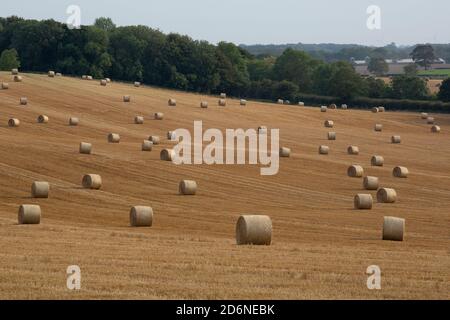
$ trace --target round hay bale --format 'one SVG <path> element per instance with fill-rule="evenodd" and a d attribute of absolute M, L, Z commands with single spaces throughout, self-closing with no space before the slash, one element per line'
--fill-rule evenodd
<path fill-rule="evenodd" d="M 399 135 L 395 135 L 391 137 L 391 142 L 394 144 L 400 144 L 401 142 L 401 137 Z"/>
<path fill-rule="evenodd" d="M 431 128 L 431 132 L 435 133 L 439 133 L 441 130 L 440 126 L 436 125 L 433 125 Z"/>
<path fill-rule="evenodd" d="M 345 110 L 349 109 L 348 108 L 347 104 L 342 104 L 341 107 L 341 109 Z"/>
<path fill-rule="evenodd" d="M 208 102 L 207 101 L 203 101 L 200 103 L 200 107 L 203 108 L 208 108 Z"/>
<path fill-rule="evenodd" d="M 142 151 L 152 151 L 153 143 L 153 142 L 148 140 L 144 140 L 142 144 Z"/>
<path fill-rule="evenodd" d="M 168 102 L 168 106 L 176 106 L 177 103 L 175 99 L 169 99 Z"/>
<path fill-rule="evenodd" d="M 85 80 L 87 80 L 87 75 L 82 75 L 82 79 Z"/>
<path fill-rule="evenodd" d="M 19 207 L 18 220 L 18 224 L 40 224 L 41 214 L 41 209 L 39 205 L 32 205 L 24 204 L 26 205 L 22 205 Z"/>
<path fill-rule="evenodd" d="M 391 188 L 380 188 L 377 193 L 377 201 L 380 203 L 393 203 L 395 202 L 397 198 L 397 194 L 395 190 Z"/>
<path fill-rule="evenodd" d="M 172 161 L 174 159 L 175 155 L 175 151 L 171 149 L 163 149 L 160 153 L 160 160 L 167 161 Z"/>
<path fill-rule="evenodd" d="M 9 83 L 3 82 L 2 81 L 1 88 L 1 89 L 5 89 L 3 90 L 9 89 Z"/>
<path fill-rule="evenodd" d="M 123 102 L 127 103 L 131 102 L 131 96 L 129 95 L 124 95 L 123 98 Z"/>
<path fill-rule="evenodd" d="M 305 103 L 303 102 L 298 102 L 298 105 L 301 106 L 305 106 Z"/>
<path fill-rule="evenodd" d="M 374 131 L 379 132 L 381 132 L 383 128 L 383 125 L 381 124 L 375 124 Z"/>
<path fill-rule="evenodd" d="M 21 97 L 20 100 L 20 105 L 27 105 L 28 103 L 28 99 L 25 97 Z"/>
<path fill-rule="evenodd" d="M 347 149 L 347 153 L 350 155 L 359 155 L 359 147 L 355 146 L 349 146 Z"/>
<path fill-rule="evenodd" d="M 39 115 L 37 119 L 37 122 L 40 123 L 48 123 L 49 119 L 48 116 L 44 115 Z"/>
<path fill-rule="evenodd" d="M 358 165 L 351 165 L 347 170 L 347 174 L 349 177 L 353 177 L 358 178 L 363 176 L 364 172 L 364 170 L 362 166 Z"/>
<path fill-rule="evenodd" d="M 161 140 L 159 136 L 149 136 L 148 140 L 152 142 L 154 146 L 155 145 L 159 145 Z"/>
<path fill-rule="evenodd" d="M 147 206 L 135 206 L 131 208 L 130 213 L 130 226 L 135 227 L 150 227 L 152 226 L 153 216 L 153 210 L 151 207 Z"/>
<path fill-rule="evenodd" d="M 377 107 L 373 107 L 372 110 L 373 113 L 378 113 L 379 112 L 379 108 Z"/>
<path fill-rule="evenodd" d="M 31 193 L 32 198 L 48 198 L 49 196 L 49 194 L 50 186 L 48 182 L 38 181 L 32 182 Z"/>
<path fill-rule="evenodd" d="M 197 185 L 196 181 L 190 180 L 181 180 L 179 184 L 179 194 L 182 195 L 195 195 L 197 190 Z"/>
<path fill-rule="evenodd" d="M 177 141 L 177 137 L 175 132 L 173 131 L 168 131 L 167 134 L 167 139 L 171 141 Z"/>
<path fill-rule="evenodd" d="M 336 132 L 328 132 L 327 136 L 328 138 L 328 140 L 336 140 Z"/>
<path fill-rule="evenodd" d="M 421 113 L 421 119 L 426 120 L 428 117 L 428 113 Z"/>
<path fill-rule="evenodd" d="M 221 99 L 226 99 L 227 97 L 226 93 L 221 93 L 220 96 Z"/>
<path fill-rule="evenodd" d="M 102 179 L 100 175 L 94 174 L 86 174 L 88 175 L 84 175 L 82 181 L 82 186 L 87 189 L 93 189 L 97 190 L 101 188 L 102 184 Z"/>
<path fill-rule="evenodd" d="M 284 103 L 285 105 L 289 105 L 292 103 L 288 100 L 285 100 Z"/>
<path fill-rule="evenodd" d="M 236 226 L 236 241 L 237 245 L 270 245 L 272 238 L 272 222 L 269 216 L 261 215 L 243 215 L 239 217 Z"/>
<path fill-rule="evenodd" d="M 403 241 L 405 232 L 405 219 L 394 217 L 389 216 L 385 216 L 384 218 L 383 227 L 382 239 L 384 240 L 399 241 Z"/>
<path fill-rule="evenodd" d="M 325 106 L 321 106 L 320 111 L 323 112 L 327 112 L 327 109 L 329 109 Z"/>
<path fill-rule="evenodd" d="M 70 117 L 69 121 L 69 125 L 72 126 L 77 126 L 79 123 L 79 118 L 75 117 Z"/>
<path fill-rule="evenodd" d="M 11 127 L 19 127 L 20 125 L 20 120 L 16 118 L 12 118 L 8 120 L 8 126 Z"/>
<path fill-rule="evenodd" d="M 240 102 L 240 106 L 246 106 L 247 104 L 247 100 L 243 99 L 241 99 Z"/>
<path fill-rule="evenodd" d="M 226 100 L 224 99 L 219 99 L 218 104 L 220 106 L 224 106 L 222 107 L 226 106 Z"/>
<path fill-rule="evenodd" d="M 89 75 L 87 76 L 87 80 L 93 80 L 93 77 Z"/>
<path fill-rule="evenodd" d="M 409 170 L 405 167 L 402 166 L 398 166 L 393 169 L 393 176 L 397 178 L 407 178 L 409 174 Z"/>
<path fill-rule="evenodd" d="M 370 176 L 365 176 L 363 180 L 363 185 L 364 189 L 369 190 L 377 190 L 379 187 L 379 181 L 378 177 Z"/>
<path fill-rule="evenodd" d="M 56 73 L 55 76 L 58 77 L 62 77 L 62 73 Z"/>
<path fill-rule="evenodd" d="M 280 104 L 284 104 L 284 100 L 280 99 L 278 99 L 277 103 Z"/>
<path fill-rule="evenodd" d="M 279 151 L 280 158 L 281 157 L 290 157 L 291 151 L 291 149 L 286 147 L 281 147 Z"/>
<path fill-rule="evenodd" d="M 378 108 L 379 112 L 385 112 L 385 107 L 381 106 L 379 107 Z"/>
<path fill-rule="evenodd" d="M 102 79 L 100 82 L 100 85 L 103 86 L 107 86 L 107 80 L 106 79 Z"/>
<path fill-rule="evenodd" d="M 134 86 L 136 87 L 140 87 L 141 85 L 141 83 L 136 81 L 135 83 L 134 81 Z"/>
<path fill-rule="evenodd" d="M 161 112 L 156 112 L 158 113 L 154 113 L 154 119 L 157 120 L 163 120 L 164 116 L 165 115 Z"/>
<path fill-rule="evenodd" d="M 22 82 L 23 80 L 22 76 L 16 75 L 15 75 L 13 79 L 15 83 L 16 82 Z"/>
<path fill-rule="evenodd" d="M 324 123 L 324 126 L 328 128 L 333 128 L 334 126 L 334 121 L 328 120 L 327 119 Z"/>
<path fill-rule="evenodd" d="M 372 209 L 373 203 L 373 199 L 371 194 L 356 194 L 354 198 L 354 208 L 360 210 L 368 210 Z"/>
<path fill-rule="evenodd" d="M 373 157 L 372 155 L 371 161 L 371 165 L 374 166 L 383 166 L 384 164 L 384 159 L 383 157 L 378 155 L 374 155 Z"/>
<path fill-rule="evenodd" d="M 112 133 L 108 134 L 108 142 L 111 143 L 119 143 L 120 141 L 120 135 L 116 133 Z"/>
<path fill-rule="evenodd" d="M 53 71 L 48 71 L 48 77 L 52 77 L 51 78 L 55 77 L 55 72 Z"/>
<path fill-rule="evenodd" d="M 91 154 L 92 149 L 92 145 L 91 143 L 81 142 L 79 146 L 79 153 L 82 154 Z"/>
<path fill-rule="evenodd" d="M 11 70 L 11 74 L 14 75 L 18 75 L 19 72 L 17 68 L 15 68 Z"/>
<path fill-rule="evenodd" d="M 107 83 L 111 83 L 111 79 L 109 78 L 105 78 L 105 79 Z"/>
<path fill-rule="evenodd" d="M 266 126 L 259 126 L 257 130 L 258 134 L 267 134 L 268 129 L 267 128 Z"/>
<path fill-rule="evenodd" d="M 324 145 L 321 145 L 319 148 L 319 154 L 324 155 L 328 155 L 329 153 L 329 147 Z"/>
<path fill-rule="evenodd" d="M 435 121 L 434 117 L 427 117 L 427 124 L 431 124 L 431 125 L 435 123 Z"/>
<path fill-rule="evenodd" d="M 337 105 L 333 103 L 334 104 L 330 104 L 329 109 L 335 110 L 336 108 L 337 110 Z"/>
<path fill-rule="evenodd" d="M 144 124 L 144 117 L 142 116 L 135 116 L 134 121 L 135 124 Z"/>

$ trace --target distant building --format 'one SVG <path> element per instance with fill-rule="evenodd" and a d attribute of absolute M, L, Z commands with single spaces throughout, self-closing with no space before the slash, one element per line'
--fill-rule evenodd
<path fill-rule="evenodd" d="M 389 76 L 401 75 L 404 74 L 404 69 L 407 65 L 414 64 L 414 60 L 409 58 L 407 59 L 387 59 L 385 60 L 388 65 L 389 69 L 386 75 Z M 370 57 L 367 57 L 363 60 L 356 60 L 353 58 L 350 59 L 351 64 L 354 66 L 356 72 L 362 75 L 367 76 L 371 75 L 368 69 L 368 65 L 370 62 Z M 441 58 L 438 58 L 431 64 L 430 69 L 450 69 L 450 64 L 447 64 L 445 60 Z"/>

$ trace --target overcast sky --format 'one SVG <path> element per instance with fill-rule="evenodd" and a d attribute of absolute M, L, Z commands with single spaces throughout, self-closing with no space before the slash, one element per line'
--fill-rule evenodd
<path fill-rule="evenodd" d="M 450 0 L 266 0 L 86 0 L 0 0 L 0 16 L 18 15 L 25 18 L 44 19 L 52 18 L 65 23 L 68 16 L 65 11 L 69 5 L 78 5 L 81 9 L 81 24 L 92 24 L 95 18 L 102 16 L 111 17 L 117 25 L 131 25 L 142 24 L 159 29 L 164 32 L 175 32 L 188 35 L 195 39 L 213 42 L 228 41 L 238 44 L 273 43 L 353 43 L 373 45 L 383 45 L 393 42 L 400 44 L 412 44 L 429 42 L 436 43 L 450 43 Z M 370 5 L 378 5 L 381 10 L 381 30 L 368 30 L 366 23 L 369 16 L 366 11 Z"/>

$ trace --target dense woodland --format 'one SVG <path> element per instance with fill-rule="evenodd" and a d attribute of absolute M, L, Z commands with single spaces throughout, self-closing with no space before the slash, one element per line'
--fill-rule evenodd
<path fill-rule="evenodd" d="M 12 17 L 0 18 L 0 69 L 8 70 L 15 65 L 23 71 L 42 72 L 53 70 L 69 75 L 78 75 L 88 74 L 98 78 L 109 77 L 116 80 L 131 81 L 140 81 L 146 84 L 196 92 L 211 93 L 226 92 L 233 96 L 272 100 L 280 98 L 295 101 L 315 100 L 319 96 L 329 96 L 340 101 L 351 101 L 363 98 L 370 99 L 396 99 L 427 100 L 435 105 L 437 98 L 448 99 L 449 93 L 443 92 L 436 98 L 429 94 L 425 81 L 414 74 L 414 70 L 403 76 L 395 77 L 392 84 L 388 85 L 383 81 L 371 77 L 363 78 L 356 73 L 351 64 L 345 61 L 327 61 L 316 54 L 312 54 L 290 48 L 285 49 L 280 55 L 253 55 L 243 48 L 230 43 L 222 42 L 216 45 L 203 41 L 196 41 L 187 36 L 176 34 L 166 34 L 146 26 L 136 26 L 118 27 L 108 18 L 98 18 L 93 26 L 83 26 L 79 29 L 70 29 L 64 24 L 51 20 L 38 21 Z M 372 50 L 372 54 L 380 54 L 381 50 Z M 348 47 L 342 47 L 341 51 L 352 50 Z M 444 83 L 443 88 L 449 87 L 449 83 Z M 363 50 L 357 46 L 355 50 Z"/>

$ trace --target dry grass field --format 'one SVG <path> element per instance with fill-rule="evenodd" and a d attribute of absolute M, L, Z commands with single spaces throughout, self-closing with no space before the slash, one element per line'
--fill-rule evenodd
<path fill-rule="evenodd" d="M 136 88 L 129 84 L 112 83 L 103 88 L 98 82 L 64 77 L 51 79 L 43 75 L 23 74 L 23 83 L 14 83 L 9 73 L 1 72 L 0 81 L 9 81 L 10 88 L 0 92 L 0 299 L 396 299 L 450 299 L 450 115 L 433 115 L 443 131 L 435 135 L 417 113 L 388 112 L 375 114 L 368 111 L 333 110 L 323 113 L 315 108 L 248 102 L 247 107 L 240 107 L 238 100 L 228 99 L 227 108 L 217 107 L 217 98 L 146 87 Z M 182 128 L 192 129 L 194 120 L 203 120 L 203 128 L 256 128 L 261 125 L 280 129 L 281 145 L 292 148 L 291 158 L 282 158 L 278 176 L 260 176 L 260 166 L 240 165 L 177 165 L 159 160 L 159 150 L 172 144 L 165 137 L 167 131 Z M 372 211 L 353 210 L 353 195 L 363 192 L 362 179 L 346 177 L 346 169 L 351 164 L 363 164 L 366 174 L 378 176 L 382 186 L 396 188 L 399 200 L 393 204 L 374 204 Z M 268 214 L 273 220 L 273 240 L 271 246 L 236 246 L 235 241 L 235 224 L 240 214 Z M 398 216 L 406 219 L 406 236 L 403 242 L 381 241 L 383 216 Z M 152 228 L 129 228 L 129 209 L 136 205 L 152 205 L 155 214 Z M 36 203 L 42 207 L 41 225 L 17 225 L 18 205 Z M 365 269 L 372 264 L 380 266 L 382 273 L 382 290 L 367 290 Z M 66 267 L 79 264 L 82 276 L 82 290 L 71 291 L 66 288 Z M 32 199 L 30 193 L 31 183 L 37 180 L 50 182 L 51 190 L 49 199 Z M 82 175 L 97 172 L 103 179 L 102 190 L 86 190 L 81 187 Z M 196 196 L 178 196 L 178 183 L 182 178 L 198 181 L 199 189 Z M 141 152 L 141 142 L 150 135 L 160 135 L 164 141 L 151 152 Z M 327 119 L 334 120 L 337 140 L 328 142 L 323 122 Z M 406 179 L 393 178 L 391 169 L 398 165 L 407 166 L 411 175 Z M 93 155 L 79 155 L 78 146 L 81 141 L 93 143 Z M 375 153 L 385 157 L 385 167 L 370 167 L 370 159 Z M 113 131 L 122 135 L 120 144 L 107 144 L 107 135 Z M 6 126 L 10 117 L 20 118 L 21 126 L 13 129 Z M 360 146 L 360 155 L 347 155 L 349 144 Z M 330 154 L 326 156 L 317 154 L 321 143 L 330 146 Z M 135 125 L 132 118 L 139 113 L 147 118 L 143 125 Z M 49 115 L 49 124 L 38 124 L 35 119 L 41 114 Z M 72 127 L 67 123 L 70 116 L 80 117 L 80 126 Z M 397 145 L 389 143 L 392 134 L 401 134 L 402 143 Z M 153 112 L 165 112 L 164 121 L 152 120 Z M 167 107 L 167 100 L 172 97 L 177 99 L 177 107 Z M 374 123 L 384 124 L 383 132 L 373 132 Z M 198 107 L 201 100 L 210 101 L 208 110 Z M 28 97 L 28 106 L 18 105 L 21 96 Z M 132 103 L 122 103 L 124 94 L 132 95 Z"/>

